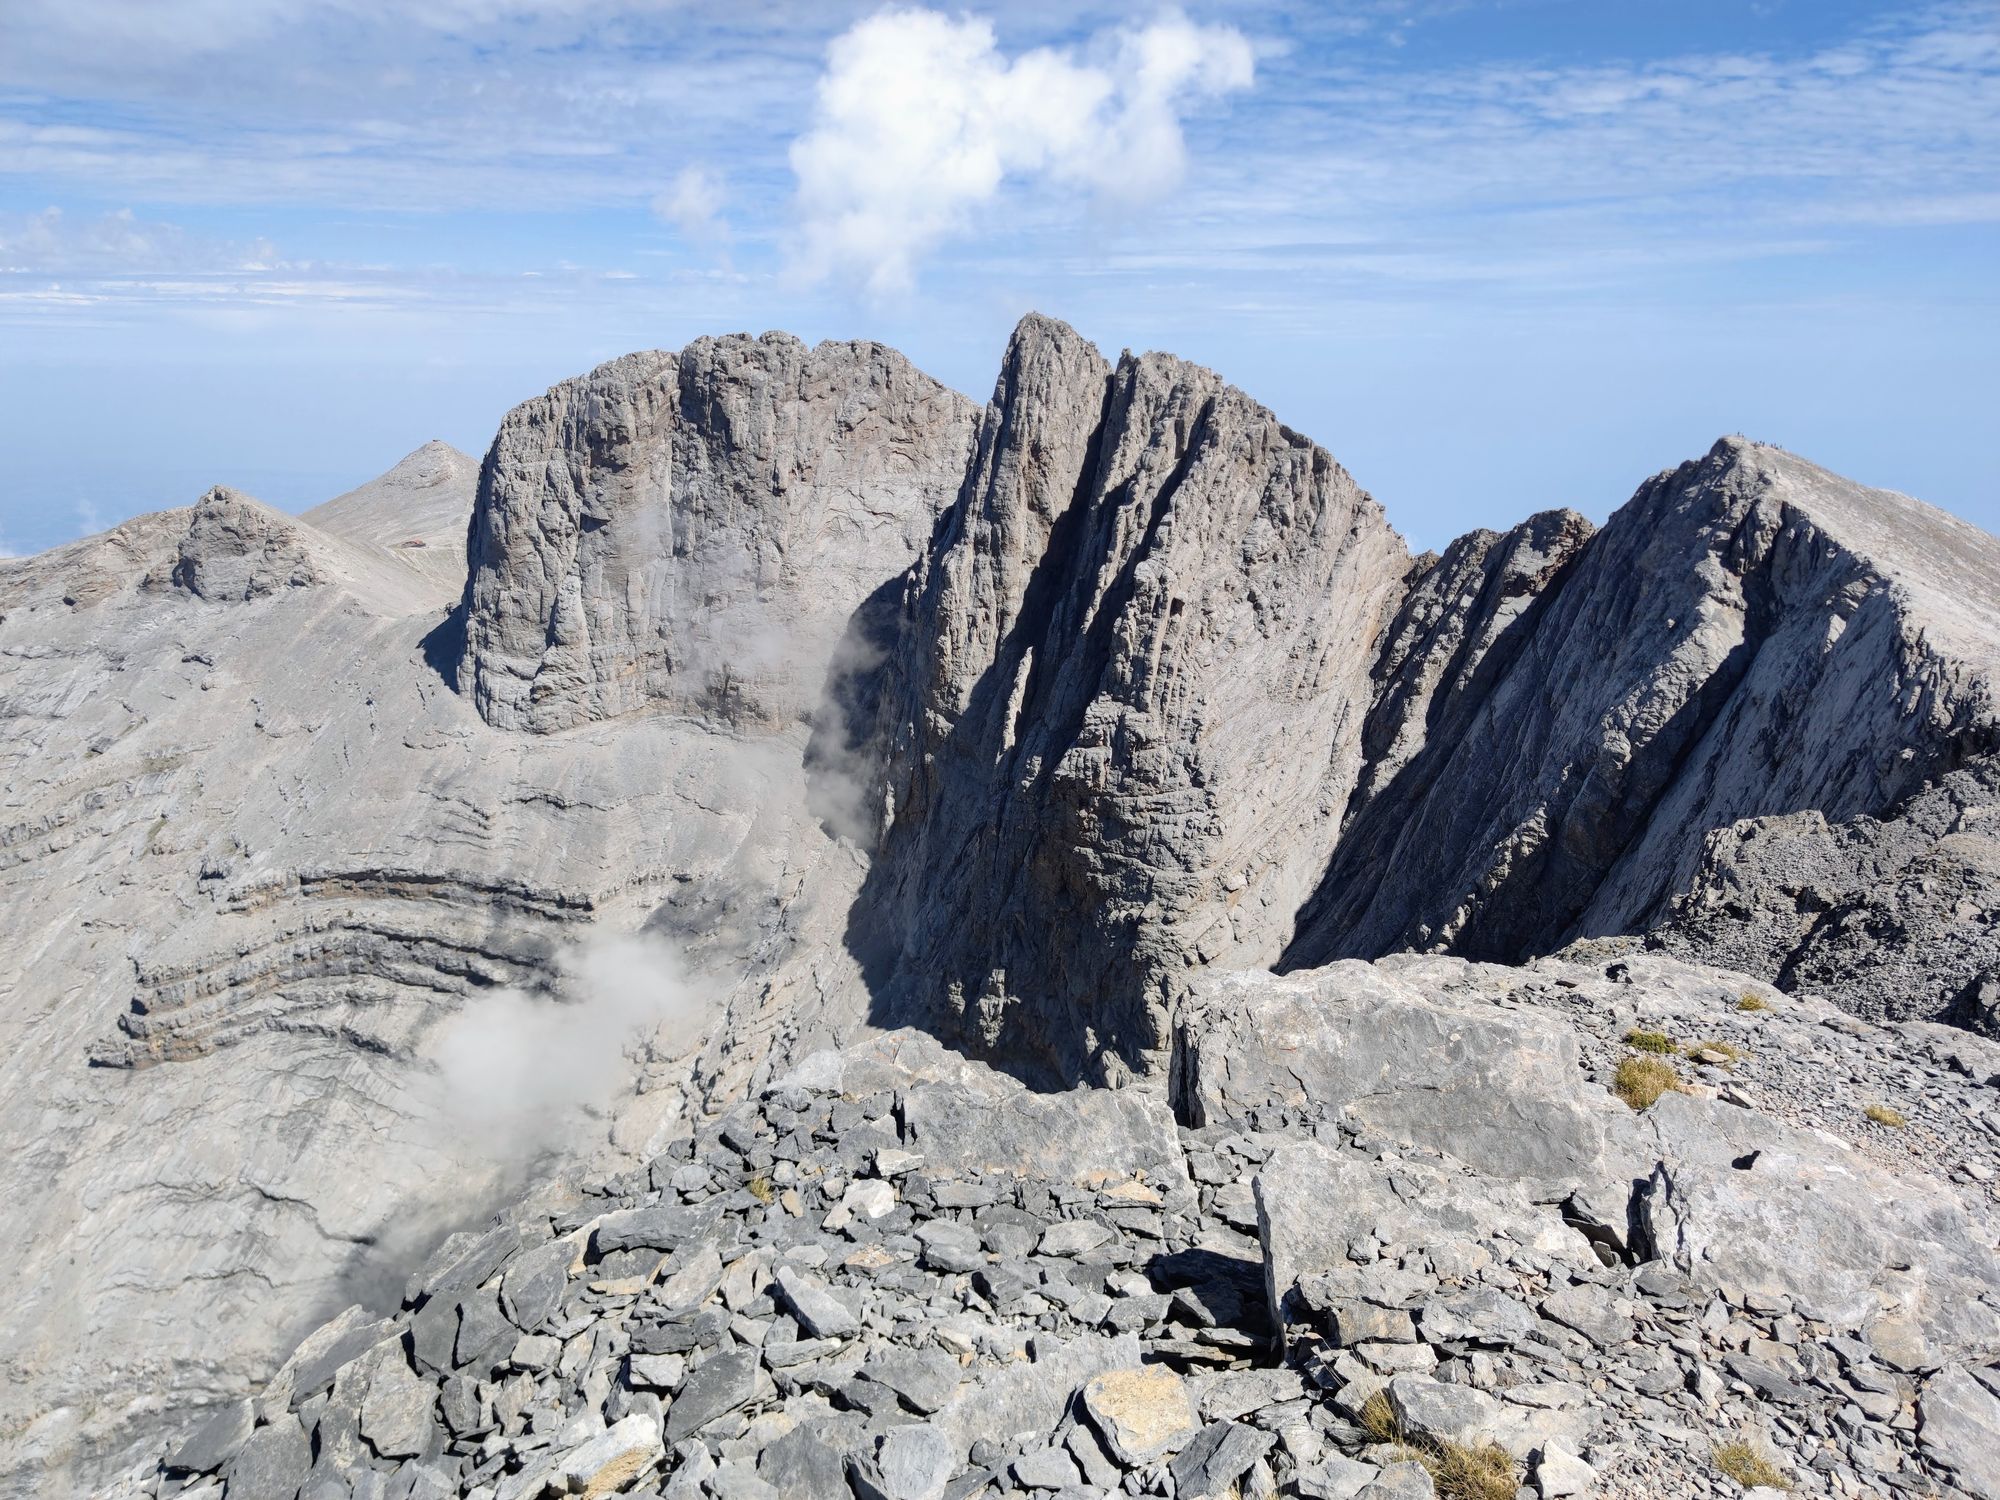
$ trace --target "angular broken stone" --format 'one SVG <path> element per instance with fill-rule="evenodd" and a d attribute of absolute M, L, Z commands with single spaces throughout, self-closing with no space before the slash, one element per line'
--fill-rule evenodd
<path fill-rule="evenodd" d="M 1920 1440 L 1927 1454 L 1952 1470 L 1959 1484 L 1979 1500 L 2000 1500 L 2000 1394 L 1962 1369 L 1947 1369 L 1932 1377 L 1919 1396 Z"/>
<path fill-rule="evenodd" d="M 206 1474 L 214 1472 L 239 1450 L 254 1428 L 254 1405 L 248 1399 L 238 1399 L 226 1403 L 205 1419 L 178 1445 L 163 1466 L 173 1472 Z"/>
<path fill-rule="evenodd" d="M 880 1438 L 873 1452 L 857 1460 L 848 1471 L 855 1491 L 863 1500 L 942 1500 L 958 1462 L 952 1442 L 942 1431 L 926 1423 L 894 1427 Z"/>
<path fill-rule="evenodd" d="M 1236 1493 L 1237 1483 L 1276 1441 L 1275 1435 L 1235 1422 L 1217 1422 L 1205 1428 L 1177 1454 L 1170 1464 L 1177 1500 L 1221 1500 Z"/>
<path fill-rule="evenodd" d="M 668 1443 L 677 1443 L 721 1417 L 748 1405 L 757 1396 L 758 1356 L 755 1350 L 733 1350 L 711 1356 L 688 1372 L 668 1410 L 665 1436 Z"/>
<path fill-rule="evenodd" d="M 1492 1396 L 1469 1386 L 1412 1374 L 1399 1374 L 1390 1379 L 1385 1390 L 1389 1407 L 1400 1429 L 1412 1438 L 1452 1443 L 1473 1449 L 1493 1441 L 1502 1409 Z"/>
<path fill-rule="evenodd" d="M 789 1265 L 781 1265 L 775 1274 L 774 1281 L 782 1297 L 806 1332 L 816 1339 L 853 1337 L 859 1330 L 859 1322 L 846 1305 L 833 1295 L 826 1285 L 803 1271 Z"/>
<path fill-rule="evenodd" d="M 1164 1364 L 1103 1372 L 1085 1383 L 1082 1390 L 1083 1405 L 1114 1458 L 1128 1469 L 1151 1463 L 1178 1451 L 1202 1429 L 1182 1377 Z"/>
<path fill-rule="evenodd" d="M 360 1424 L 362 1436 L 385 1458 L 414 1457 L 427 1451 L 435 1432 L 434 1411 L 438 1394 L 437 1387 L 411 1370 L 398 1349 L 377 1364 L 370 1376 L 368 1390 L 361 1407 Z"/>
<path fill-rule="evenodd" d="M 508 1267 L 501 1282 L 501 1305 L 509 1319 L 526 1332 L 538 1332 L 560 1307 L 567 1287 L 569 1267 L 575 1253 L 568 1241 L 557 1241 L 521 1254 Z"/>
<path fill-rule="evenodd" d="M 942 1408 L 961 1382 L 962 1372 L 957 1360 L 940 1351 L 919 1350 L 890 1345 L 871 1354 L 862 1368 L 864 1375 L 891 1390 L 913 1411 L 927 1415 Z"/>
<path fill-rule="evenodd" d="M 265 1425 L 255 1429 L 224 1468 L 227 1492 L 235 1500 L 293 1500 L 306 1480 L 311 1466 L 311 1452 L 306 1433 L 296 1418 L 282 1412 Z"/>
<path fill-rule="evenodd" d="M 1078 1256 L 1109 1242 L 1116 1234 L 1107 1226 L 1093 1219 L 1072 1219 L 1053 1225 L 1042 1236 L 1038 1247 L 1040 1254 L 1061 1257 Z"/>
<path fill-rule="evenodd" d="M 665 1452 L 658 1418 L 644 1413 L 632 1413 L 562 1456 L 556 1466 L 567 1493 L 588 1500 L 621 1492 L 661 1461 Z"/>

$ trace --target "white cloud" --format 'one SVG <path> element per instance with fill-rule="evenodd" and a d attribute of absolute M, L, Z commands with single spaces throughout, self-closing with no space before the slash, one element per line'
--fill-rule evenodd
<path fill-rule="evenodd" d="M 1249 87 L 1254 69 L 1252 45 L 1232 26 L 1197 26 L 1178 14 L 1097 38 L 1085 57 L 1050 47 L 1004 56 L 988 21 L 916 9 L 882 11 L 836 38 L 829 48 L 812 127 L 790 147 L 800 221 L 799 264 L 808 277 L 853 279 L 878 295 L 906 289 L 922 256 L 973 226 L 974 211 L 997 197 L 1006 181 L 1039 178 L 1127 203 L 1161 196 L 1179 184 L 1187 163 L 1181 116 L 1199 101 Z"/>

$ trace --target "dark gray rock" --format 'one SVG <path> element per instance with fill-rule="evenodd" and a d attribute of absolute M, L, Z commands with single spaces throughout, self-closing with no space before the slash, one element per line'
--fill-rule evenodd
<path fill-rule="evenodd" d="M 224 1404 L 200 1423 L 171 1453 L 164 1466 L 170 1472 L 202 1474 L 213 1473 L 241 1448 L 254 1427 L 254 1409 L 251 1401 L 240 1399 Z"/>
<path fill-rule="evenodd" d="M 295 1500 L 311 1469 L 311 1453 L 305 1429 L 291 1414 L 279 1414 L 271 1421 L 253 1431 L 224 1469 L 229 1500 Z"/>
<path fill-rule="evenodd" d="M 1237 1482 L 1275 1443 L 1275 1435 L 1235 1422 L 1217 1422 L 1205 1427 L 1171 1461 L 1168 1467 L 1173 1478 L 1176 1496 L 1189 1500 L 1218 1500 L 1233 1493 Z"/>
<path fill-rule="evenodd" d="M 756 1397 L 759 1360 L 755 1350 L 733 1350 L 714 1355 L 690 1370 L 667 1413 L 666 1441 L 671 1445 L 702 1430 L 710 1423 L 749 1404 Z"/>
<path fill-rule="evenodd" d="M 942 1408 L 959 1385 L 963 1374 L 957 1360 L 941 1351 L 911 1349 L 891 1345 L 872 1353 L 862 1368 L 866 1376 L 891 1390 L 913 1411 L 927 1415 Z"/>
<path fill-rule="evenodd" d="M 756 1461 L 756 1475 L 784 1500 L 818 1500 L 842 1495 L 847 1489 L 843 1451 L 824 1441 L 814 1430 L 801 1425 L 761 1450 Z"/>

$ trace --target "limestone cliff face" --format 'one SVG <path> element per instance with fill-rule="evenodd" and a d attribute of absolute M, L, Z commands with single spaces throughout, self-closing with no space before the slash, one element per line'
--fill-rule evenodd
<path fill-rule="evenodd" d="M 436 1131 L 428 1047 L 445 1018 L 485 1015 L 495 990 L 558 991 L 561 954 L 593 931 L 668 933 L 722 998 L 701 1056 L 655 1048 L 600 1106 L 595 1146 L 629 1163 L 678 1121 L 876 1023 L 916 1022 L 1035 1079 L 1158 1082 L 1200 971 L 1419 949 L 1518 959 L 1585 938 L 1715 960 L 1873 1014 L 1956 1015 L 2000 986 L 2000 542 L 1927 508 L 1738 440 L 1651 482 L 1601 530 L 1556 510 L 1417 561 L 1334 459 L 1213 374 L 1159 353 L 1108 360 L 1063 324 L 1028 318 L 983 409 L 876 345 L 730 337 L 618 360 L 511 413 L 482 466 L 435 449 L 302 519 L 228 491 L 37 558 L 0 562 L 0 889 L 11 923 L 0 985 L 0 1123 L 23 1147 L 0 1166 L 9 1260 L 0 1431 L 22 1439 L 0 1476 L 84 1469 L 150 1432 L 158 1397 L 198 1404 L 250 1389 L 303 1321 L 414 1214 L 470 1212 L 483 1143 Z"/>
<path fill-rule="evenodd" d="M 878 1011 L 916 1014 L 966 1045 L 1062 1076 L 1114 1077 L 1158 1068 L 1176 975 L 1204 960 L 1270 961 L 1281 949 L 1359 771 L 1369 665 L 1410 560 L 1378 508 L 1329 456 L 1210 372 L 1162 355 L 1124 356 L 1113 368 L 1066 326 L 1031 317 L 1013 337 L 964 491 L 910 582 L 881 707 L 887 827 L 857 920 L 878 970 Z"/>
<path fill-rule="evenodd" d="M 1514 960 L 1579 937 L 1642 933 L 1662 922 L 1701 866 L 1709 835 L 1743 820 L 1815 809 L 1833 822 L 1892 813 L 1922 787 L 1994 741 L 1994 642 L 2000 639 L 2000 543 L 1908 498 L 1863 489 L 1773 448 L 1726 439 L 1703 459 L 1652 480 L 1592 538 L 1565 528 L 1561 564 L 1534 570 L 1539 585 L 1504 632 L 1505 655 L 1491 654 L 1417 731 L 1402 713 L 1353 809 L 1287 960 L 1296 963 L 1414 948 Z M 1394 690 L 1440 648 L 1427 645 L 1395 666 L 1375 716 L 1392 707 Z M 1457 629 L 1433 630 L 1445 650 L 1457 652 Z M 1462 614 L 1478 615 L 1477 594 L 1464 590 Z M 1417 585 L 1419 600 L 1450 560 Z"/>
<path fill-rule="evenodd" d="M 806 345 L 786 334 L 699 340 L 680 353 L 634 353 L 510 412 L 485 462 L 470 540 L 460 684 L 493 726 L 544 732 L 664 706 L 727 721 L 771 725 L 802 721 L 817 704 L 827 658 L 851 610 L 913 561 L 960 482 L 977 409 L 880 344 Z"/>

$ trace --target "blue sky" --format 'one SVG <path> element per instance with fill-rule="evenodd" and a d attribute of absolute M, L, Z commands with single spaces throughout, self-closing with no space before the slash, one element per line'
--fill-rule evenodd
<path fill-rule="evenodd" d="M 617 353 L 732 329 L 883 339 L 970 394 L 987 395 L 1008 329 L 1030 307 L 1068 319 L 1106 348 L 1164 348 L 1215 367 L 1335 453 L 1420 547 L 1561 503 L 1601 518 L 1648 476 L 1739 430 L 2000 529 L 2000 4 L 1751 0 L 1257 0 L 1169 9 L 1016 0 L 986 9 L 601 0 L 7 0 L 0 21 L 0 548 L 33 550 L 229 482 L 296 509 L 358 484 L 431 436 L 481 452 L 507 406 Z"/>

